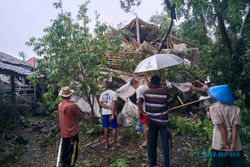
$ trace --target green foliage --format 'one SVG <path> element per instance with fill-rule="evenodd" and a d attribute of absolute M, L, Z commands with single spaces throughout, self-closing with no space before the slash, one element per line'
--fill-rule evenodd
<path fill-rule="evenodd" d="M 196 47 L 203 48 L 208 45 L 211 45 L 211 39 L 209 39 L 206 33 L 207 33 L 204 26 L 204 22 L 201 20 L 197 20 L 196 18 L 192 18 L 192 19 L 187 20 L 181 24 L 178 31 L 177 30 L 177 35 L 184 39 L 184 41 L 187 41 L 192 44 L 196 46 Z"/>
<path fill-rule="evenodd" d="M 53 112 L 57 110 L 57 107 L 60 102 L 62 99 L 56 94 L 51 91 L 51 90 L 50 88 L 47 92 L 42 95 L 42 100 L 47 107 L 50 112 Z"/>
<path fill-rule="evenodd" d="M 243 66 L 244 68 L 242 69 L 244 69 L 242 73 L 242 75 L 245 77 L 243 78 L 250 79 L 250 50 L 247 50 L 245 54 L 243 55 L 241 59 L 243 59 L 240 61 L 244 62 Z"/>
<path fill-rule="evenodd" d="M 139 137 L 138 133 L 134 130 L 134 127 L 131 128 L 127 127 L 128 128 L 124 128 L 120 130 L 119 135 L 121 138 L 121 140 L 125 140 L 131 142 L 131 143 L 136 142 L 137 138 Z"/>
<path fill-rule="evenodd" d="M 102 124 L 96 124 L 96 123 L 92 121 L 83 120 L 79 122 L 80 132 L 81 130 L 80 137 L 80 138 L 84 139 L 88 138 L 93 135 L 98 135 L 102 134 L 103 130 L 102 126 L 100 125 Z"/>
<path fill-rule="evenodd" d="M 210 1 L 196 0 L 188 0 L 184 2 L 184 0 L 173 0 L 176 4 L 177 8 L 176 7 L 178 18 L 183 17 L 184 19 L 179 28 L 177 34 L 183 38 L 186 41 L 198 46 L 201 52 L 201 59 L 197 69 L 194 70 L 198 72 L 201 68 L 206 73 L 210 75 L 213 83 L 228 83 L 233 87 L 237 87 L 245 91 L 249 91 L 247 84 L 249 81 L 249 75 L 247 75 L 249 70 L 249 58 L 248 47 L 250 46 L 249 39 L 249 19 L 243 27 L 242 27 L 246 12 L 247 1 L 235 1 L 231 0 L 227 1 L 220 1 L 214 0 Z M 218 17 L 221 16 L 221 23 L 218 22 Z M 223 23 L 225 26 L 225 31 L 221 27 Z M 232 53 L 228 50 L 231 44 Z M 229 36 L 227 42 L 225 36 Z"/>
<path fill-rule="evenodd" d="M 120 70 L 128 72 L 133 72 L 133 71 L 135 68 L 137 63 L 135 59 L 130 57 L 129 58 L 125 56 L 123 57 L 120 59 L 119 59 L 117 63 L 119 64 Z"/>
<path fill-rule="evenodd" d="M 61 10 L 62 6 L 62 1 L 60 0 L 57 1 L 59 2 L 54 2 L 53 4 L 56 9 L 60 8 Z"/>
<path fill-rule="evenodd" d="M 156 13 L 152 15 L 149 20 L 150 22 L 151 23 L 156 26 L 158 27 L 162 30 L 167 31 L 168 28 L 170 24 L 170 18 L 167 14 L 161 13 Z M 162 36 L 161 37 L 165 34 L 163 32 L 160 34 L 158 34 Z"/>
<path fill-rule="evenodd" d="M 142 0 L 120 0 L 121 5 L 120 3 L 122 9 L 126 12 L 128 13 L 129 12 L 133 11 L 133 7 L 135 6 L 139 6 L 141 4 Z"/>
<path fill-rule="evenodd" d="M 93 125 L 93 126 L 88 128 L 86 131 L 86 135 L 100 134 L 102 132 L 102 128 L 101 125 Z"/>
<path fill-rule="evenodd" d="M 204 120 L 199 119 L 192 121 L 191 121 L 184 117 L 172 116 L 170 119 L 172 126 L 174 134 L 180 135 L 184 135 L 197 136 L 201 137 L 205 140 L 211 139 L 212 131 L 212 126 L 211 121 L 205 118 Z"/>
<path fill-rule="evenodd" d="M 112 157 L 109 159 L 110 163 L 110 167 L 128 167 L 126 160 L 122 158 L 112 158 Z"/>
<path fill-rule="evenodd" d="M 250 118 L 250 110 L 248 106 L 247 106 L 245 102 L 246 102 L 246 97 L 244 93 L 240 90 L 239 89 L 235 91 L 235 95 L 237 98 L 236 102 L 235 102 L 238 107 L 239 105 L 241 112 L 241 116 L 242 126 L 244 127 L 248 127 L 250 131 L 250 124 L 249 126 Z"/>
<path fill-rule="evenodd" d="M 156 37 L 161 39 L 167 31 L 169 29 L 170 23 L 171 17 L 170 19 L 170 14 L 168 14 L 169 10 L 165 11 L 161 13 L 159 13 L 157 12 L 150 17 L 149 22 L 154 25 L 160 28 L 158 31 L 154 32 L 153 31 L 151 32 L 153 37 L 156 38 Z M 171 32 L 175 33 L 177 30 L 177 25 L 176 27 L 173 23 L 172 27 Z M 150 35 L 149 33 L 149 37 L 150 39 Z"/>
<path fill-rule="evenodd" d="M 46 136 L 42 138 L 40 142 L 40 148 L 45 151 L 46 148 L 50 146 L 55 144 L 56 143 L 56 139 L 58 138 L 54 137 L 50 137 Z"/>
<path fill-rule="evenodd" d="M 49 84 L 48 90 L 50 93 L 46 97 L 47 101 L 49 100 L 54 101 L 58 91 L 61 86 L 69 85 L 93 107 L 93 100 L 91 95 L 95 95 L 98 90 L 97 84 L 103 79 L 100 76 L 100 72 L 107 66 L 107 59 L 105 55 L 110 52 L 114 52 L 119 51 L 120 42 L 118 37 L 114 35 L 110 36 L 107 35 L 109 31 L 107 25 L 100 23 L 97 19 L 93 34 L 90 31 L 88 25 L 90 21 L 89 17 L 86 15 L 88 2 L 81 5 L 77 17 L 76 21 L 72 18 L 71 13 L 62 11 L 58 14 L 57 18 L 53 20 L 52 25 L 44 29 L 45 35 L 39 39 L 31 38 L 27 45 L 32 46 L 37 55 L 41 56 L 41 59 L 39 60 L 37 70 L 32 79 L 35 84 L 40 76 L 44 76 Z M 55 4 L 57 8 L 61 8 L 61 1 L 57 4 Z M 52 108 L 54 108 L 54 103 L 52 103 Z"/>

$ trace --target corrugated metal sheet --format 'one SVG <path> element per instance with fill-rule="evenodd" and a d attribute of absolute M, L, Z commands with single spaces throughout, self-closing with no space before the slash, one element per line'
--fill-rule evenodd
<path fill-rule="evenodd" d="M 3 70 L 12 72 L 23 75 L 31 75 L 32 73 L 31 71 L 21 67 L 10 64 L 5 63 L 0 61 L 0 71 Z"/>
<path fill-rule="evenodd" d="M 33 70 L 34 68 L 30 65 L 24 62 L 19 59 L 5 53 L 1 52 L 0 53 L 0 61 L 8 64 L 16 65 L 21 66 L 29 70 Z"/>

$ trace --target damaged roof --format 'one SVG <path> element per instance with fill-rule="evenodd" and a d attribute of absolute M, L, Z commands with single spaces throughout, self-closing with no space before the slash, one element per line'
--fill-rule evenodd
<path fill-rule="evenodd" d="M 5 53 L 1 52 L 0 53 L 0 73 L 10 75 L 19 75 L 26 76 L 32 74 L 32 71 L 34 71 L 34 69 L 33 67 L 18 59 Z"/>
<path fill-rule="evenodd" d="M 134 19 L 128 24 L 122 28 L 122 30 L 130 32 L 130 34 L 125 35 L 125 39 L 129 42 L 140 41 L 140 43 L 147 42 L 158 47 L 161 41 L 164 34 L 164 32 L 158 27 L 152 24 L 148 23 L 144 21 L 138 17 L 137 17 Z M 188 48 L 192 48 L 195 47 L 195 46 L 187 42 L 177 38 L 173 33 L 170 33 L 168 39 L 169 40 L 170 40 L 172 44 L 170 44 L 170 45 L 184 43 L 186 44 Z M 174 46 L 170 46 L 169 47 L 169 44 L 167 48 L 165 46 L 165 49 L 172 48 Z M 137 32 L 137 27 L 139 31 L 140 32 Z M 130 39 L 132 38 L 133 40 Z M 138 37 L 137 36 L 138 33 Z"/>

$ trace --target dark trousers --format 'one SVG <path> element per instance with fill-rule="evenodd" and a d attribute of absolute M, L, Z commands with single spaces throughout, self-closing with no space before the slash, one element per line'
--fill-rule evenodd
<path fill-rule="evenodd" d="M 78 134 L 72 137 L 66 138 L 62 138 L 62 142 L 61 157 L 61 166 L 64 167 L 74 167 L 75 164 L 77 159 L 78 153 L 78 144 L 79 138 Z"/>
<path fill-rule="evenodd" d="M 243 163 L 244 161 L 244 156 L 243 151 L 236 151 L 230 152 L 220 151 L 212 149 L 211 151 L 212 153 L 212 167 L 227 167 L 225 166 L 232 167 L 244 167 Z"/>
<path fill-rule="evenodd" d="M 170 165 L 170 134 L 168 129 L 168 125 L 159 123 L 149 119 L 148 122 L 148 158 L 150 167 L 152 166 L 156 166 L 157 164 L 157 148 L 158 132 L 160 132 L 161 141 L 162 147 L 161 145 L 164 159 L 164 167 L 169 167 Z"/>

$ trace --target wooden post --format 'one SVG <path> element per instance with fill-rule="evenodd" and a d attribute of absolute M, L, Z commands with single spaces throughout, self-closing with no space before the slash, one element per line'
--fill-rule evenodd
<path fill-rule="evenodd" d="M 13 106 L 12 108 L 13 114 L 14 117 L 17 118 L 17 102 L 16 98 L 15 83 L 15 79 L 14 75 L 11 75 L 11 96 L 12 94 L 11 99 Z"/>
<path fill-rule="evenodd" d="M 33 109 L 34 110 L 36 110 L 37 98 L 36 87 L 36 83 L 33 87 L 33 97 L 34 95 L 33 102 L 33 108 L 32 112 L 34 113 Z"/>
<path fill-rule="evenodd" d="M 140 45 L 140 38 L 139 25 L 139 21 L 137 15 L 136 18 L 136 29 L 137 37 L 137 41 Z"/>

